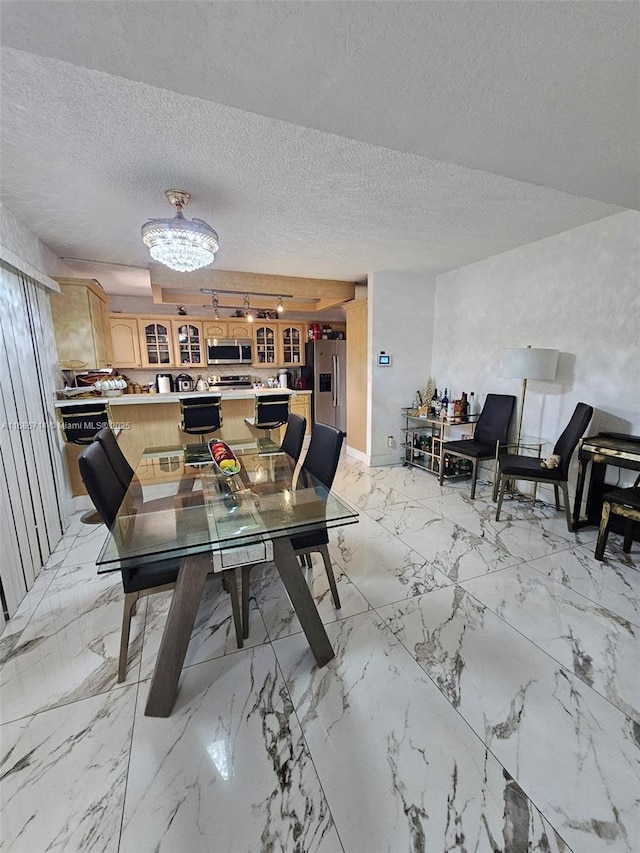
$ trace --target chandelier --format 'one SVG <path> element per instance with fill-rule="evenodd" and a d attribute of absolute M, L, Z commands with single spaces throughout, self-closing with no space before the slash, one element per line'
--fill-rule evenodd
<path fill-rule="evenodd" d="M 145 223 L 141 230 L 143 242 L 149 247 L 151 258 L 177 271 L 187 272 L 206 266 L 213 262 L 215 253 L 219 249 L 218 235 L 205 221 L 195 218 L 190 220 L 185 217 L 182 211 L 189 201 L 191 195 L 185 191 L 169 190 L 164 193 L 172 205 L 178 209 L 174 219 L 152 219 Z"/>

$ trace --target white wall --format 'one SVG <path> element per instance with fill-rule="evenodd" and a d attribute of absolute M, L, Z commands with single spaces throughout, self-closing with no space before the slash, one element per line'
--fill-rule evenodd
<path fill-rule="evenodd" d="M 59 257 L 26 228 L 24 224 L 7 208 L 0 205 L 0 231 L 3 246 L 24 262 L 18 265 L 12 257 L 11 262 L 24 272 L 39 281 L 48 284 L 38 272 L 42 273 L 45 277 L 62 276 L 73 276 L 74 274 Z"/>
<path fill-rule="evenodd" d="M 417 390 L 423 390 L 432 372 L 431 362 L 433 345 L 435 278 L 426 274 L 379 271 L 369 274 L 367 291 L 370 338 L 370 371 L 368 439 L 367 443 L 369 460 L 372 465 L 397 464 L 401 458 L 400 445 L 402 440 L 400 408 L 411 404 Z M 377 357 L 381 350 L 392 356 L 391 367 L 378 367 Z M 394 436 L 394 447 L 387 447 L 388 435 Z"/>
<path fill-rule="evenodd" d="M 640 212 L 627 211 L 439 276 L 436 289 L 433 370 L 439 388 L 446 384 L 457 398 L 462 390 L 478 392 L 481 404 L 487 392 L 520 394 L 520 380 L 500 378 L 502 349 L 526 346 L 556 348 L 561 353 L 557 380 L 553 382 L 529 382 L 522 433 L 542 436 L 554 443 L 579 400 L 591 404 L 597 410 L 588 433 L 606 429 L 640 435 Z"/>

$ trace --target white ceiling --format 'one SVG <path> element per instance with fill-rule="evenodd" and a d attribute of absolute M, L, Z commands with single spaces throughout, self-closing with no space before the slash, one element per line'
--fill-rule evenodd
<path fill-rule="evenodd" d="M 162 192 L 169 188 L 187 189 L 193 197 L 186 214 L 207 220 L 221 235 L 215 268 L 288 275 L 363 280 L 368 271 L 390 269 L 442 272 L 640 204 L 638 141 L 640 137 L 639 10 L 637 2 L 284 2 L 10 2 L 2 3 L 2 202 L 57 254 L 145 268 L 150 260 L 139 233 L 145 219 L 173 214 Z M 113 294 L 139 292 L 146 274 L 77 265 L 82 274 L 96 275 Z M 189 274 L 176 274 L 176 285 L 189 287 Z"/>

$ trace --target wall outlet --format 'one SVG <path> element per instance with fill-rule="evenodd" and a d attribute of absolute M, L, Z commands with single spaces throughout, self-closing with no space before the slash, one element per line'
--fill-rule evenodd
<path fill-rule="evenodd" d="M 394 439 L 392 435 L 388 435 L 387 438 L 387 446 L 392 448 L 395 444 Z"/>

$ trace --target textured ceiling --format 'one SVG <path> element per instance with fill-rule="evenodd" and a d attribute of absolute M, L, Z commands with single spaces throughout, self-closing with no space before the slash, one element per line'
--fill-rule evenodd
<path fill-rule="evenodd" d="M 114 2 L 3 2 L 2 156 L 1 201 L 57 254 L 146 267 L 149 259 L 138 232 L 146 218 L 172 215 L 162 191 L 170 187 L 185 188 L 194 196 L 186 215 L 206 219 L 221 235 L 216 268 L 291 275 L 362 280 L 368 271 L 384 269 L 443 271 L 638 205 L 638 3 L 350 2 Z M 112 283 L 112 292 L 128 292 L 127 276 L 122 272 Z"/>

